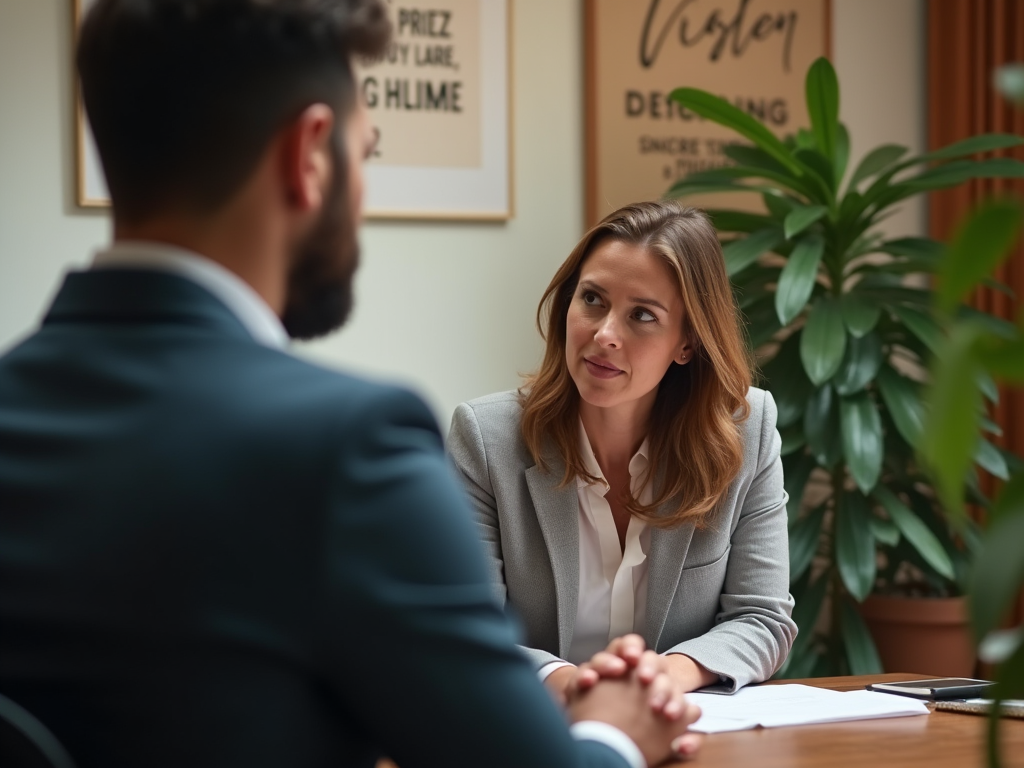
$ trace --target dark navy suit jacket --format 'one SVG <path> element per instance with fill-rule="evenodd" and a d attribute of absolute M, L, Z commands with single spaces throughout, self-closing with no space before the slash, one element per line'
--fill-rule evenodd
<path fill-rule="evenodd" d="M 467 501 L 446 465 L 436 424 L 423 403 L 408 392 L 332 372 L 256 343 L 229 310 L 204 289 L 178 276 L 141 270 L 100 270 L 69 275 L 40 330 L 0 359 L 0 689 L 50 726 L 83 768 L 370 766 L 382 752 L 406 768 L 421 766 L 623 766 L 621 758 L 602 744 L 572 741 L 562 717 L 514 646 L 516 636 L 494 600 Z"/>

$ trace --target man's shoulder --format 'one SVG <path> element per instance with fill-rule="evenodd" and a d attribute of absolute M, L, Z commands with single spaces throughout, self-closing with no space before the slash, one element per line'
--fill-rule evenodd
<path fill-rule="evenodd" d="M 240 394 L 225 407 L 242 413 L 249 412 L 267 424 L 280 429 L 290 422 L 293 429 L 310 428 L 316 430 L 332 429 L 342 433 L 383 420 L 404 422 L 437 432 L 436 420 L 421 396 L 402 385 L 324 366 L 283 351 L 263 348 L 247 350 L 245 364 L 227 372 L 221 390 L 231 390 L 236 384 Z"/>

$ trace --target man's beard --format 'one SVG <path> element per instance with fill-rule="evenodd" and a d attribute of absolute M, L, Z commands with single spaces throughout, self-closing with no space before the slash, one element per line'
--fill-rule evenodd
<path fill-rule="evenodd" d="M 333 180 L 319 218 L 309 235 L 298 247 L 289 276 L 286 303 L 282 319 L 285 328 L 291 338 L 307 340 L 323 336 L 342 326 L 348 317 L 353 305 L 352 283 L 359 259 L 359 249 L 355 222 L 345 199 L 348 182 L 344 151 L 340 141 L 333 141 Z"/>

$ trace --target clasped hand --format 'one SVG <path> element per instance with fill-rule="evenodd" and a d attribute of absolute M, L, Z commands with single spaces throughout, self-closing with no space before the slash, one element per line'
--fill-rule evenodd
<path fill-rule="evenodd" d="M 673 724 L 682 732 L 700 716 L 700 708 L 686 701 L 685 693 L 695 687 L 687 674 L 680 673 L 680 663 L 695 664 L 688 657 L 662 656 L 651 650 L 645 650 L 644 639 L 635 633 L 612 640 L 606 649 L 579 666 L 566 666 L 553 671 L 545 681 L 545 685 L 560 702 L 570 710 L 570 714 L 601 681 L 635 679 L 644 689 L 647 704 L 651 711 L 667 725 Z M 700 735 L 683 732 L 672 741 L 672 751 L 678 756 L 687 757 L 692 755 L 700 748 Z"/>

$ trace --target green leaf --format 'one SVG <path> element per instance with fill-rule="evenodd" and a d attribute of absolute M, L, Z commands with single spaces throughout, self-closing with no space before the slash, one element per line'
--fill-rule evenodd
<path fill-rule="evenodd" d="M 744 211 L 721 209 L 706 209 L 706 213 L 711 219 L 716 231 L 723 232 L 738 232 L 749 233 L 778 225 L 771 217 Z"/>
<path fill-rule="evenodd" d="M 812 382 L 819 386 L 830 379 L 837 371 L 842 361 L 846 345 L 846 334 L 840 305 L 832 298 L 827 296 L 819 299 L 815 302 L 808 316 L 801 337 L 801 357 L 805 371 Z"/>
<path fill-rule="evenodd" d="M 784 488 L 788 494 L 787 509 L 787 515 L 790 527 L 798 519 L 805 488 L 816 465 L 814 458 L 805 452 L 783 463 L 784 467 Z"/>
<path fill-rule="evenodd" d="M 992 201 L 976 210 L 958 230 L 942 263 L 939 277 L 938 303 L 941 309 L 951 312 L 978 283 L 992 272 L 997 265 L 1009 255 L 1009 250 L 1016 239 L 1022 222 L 1021 208 L 1018 204 L 1005 201 Z"/>
<path fill-rule="evenodd" d="M 852 336 L 856 338 L 862 337 L 871 331 L 877 323 L 881 314 L 881 305 L 867 297 L 856 293 L 845 293 L 841 299 L 841 310 L 844 323 Z"/>
<path fill-rule="evenodd" d="M 794 159 L 810 172 L 806 174 L 809 182 L 813 183 L 822 193 L 820 197 L 824 200 L 831 202 L 834 194 L 834 170 L 832 162 L 819 151 L 811 149 L 799 149 L 793 155 Z"/>
<path fill-rule="evenodd" d="M 998 388 L 991 376 L 986 370 L 979 370 L 976 380 L 977 385 L 986 399 L 993 403 L 998 403 L 999 399 Z M 975 355 L 976 359 L 980 359 L 976 345 Z"/>
<path fill-rule="evenodd" d="M 784 458 L 792 454 L 805 446 L 806 442 L 806 437 L 802 430 L 795 426 L 780 429 L 781 445 L 780 452 L 780 456 Z"/>
<path fill-rule="evenodd" d="M 840 399 L 840 416 L 844 454 L 852 477 L 863 493 L 869 493 L 876 485 L 880 474 L 884 452 L 881 419 L 873 398 L 868 392 L 859 392 L 858 394 Z"/>
<path fill-rule="evenodd" d="M 855 492 L 845 492 L 840 498 L 837 511 L 836 536 L 836 555 L 838 569 L 843 582 L 847 589 L 860 603 L 873 589 L 876 571 L 876 553 L 869 520 L 871 514 L 869 505 L 864 496 Z"/>
<path fill-rule="evenodd" d="M 816 552 L 820 535 L 825 509 L 824 504 L 820 506 L 805 517 L 797 521 L 791 528 L 789 533 L 790 545 L 790 580 L 793 581 L 800 577 L 810 564 Z"/>
<path fill-rule="evenodd" d="M 938 264 L 945 252 L 945 245 L 929 238 L 908 237 L 885 241 L 879 245 L 878 250 L 896 256 L 910 257 Z"/>
<path fill-rule="evenodd" d="M 795 177 L 785 169 L 781 172 L 772 171 L 765 168 L 753 166 L 725 166 L 701 171 L 692 172 L 686 175 L 683 183 L 690 184 L 729 184 L 750 179 L 760 179 L 769 181 L 782 188 L 803 195 L 814 195 L 816 187 L 799 178 Z"/>
<path fill-rule="evenodd" d="M 958 158 L 980 153 L 1009 148 L 1024 144 L 1024 138 L 1011 134 L 983 134 L 956 142 L 938 150 L 932 152 L 914 161 L 927 160 L 945 160 Z"/>
<path fill-rule="evenodd" d="M 879 674 L 884 670 L 873 640 L 863 620 L 859 614 L 845 599 L 841 604 L 841 631 L 851 674 L 857 675 Z"/>
<path fill-rule="evenodd" d="M 979 344 L 978 355 L 985 369 L 995 375 L 1010 382 L 1019 382 L 1024 381 L 1024 338 L 1019 338 L 1012 341 L 1007 341 L 1000 339 L 985 339 Z"/>
<path fill-rule="evenodd" d="M 993 74 L 993 83 L 997 90 L 1008 100 L 1020 107 L 1024 105 L 1024 63 L 1018 62 L 1012 62 L 996 68 Z"/>
<path fill-rule="evenodd" d="M 862 390 L 877 374 L 883 359 L 882 345 L 879 336 L 873 332 L 859 338 L 853 337 L 848 341 L 844 359 L 833 381 L 837 393 L 841 395 L 851 395 Z"/>
<path fill-rule="evenodd" d="M 825 215 L 828 211 L 827 206 L 816 205 L 811 206 L 800 206 L 795 208 L 786 216 L 784 224 L 784 234 L 786 239 L 790 239 L 802 232 Z"/>
<path fill-rule="evenodd" d="M 1004 485 L 989 512 L 989 518 L 990 524 L 995 521 L 1011 514 L 1024 514 L 1024 472 L 1018 472 L 1013 475 L 1008 483 Z"/>
<path fill-rule="evenodd" d="M 809 449 L 817 462 L 823 467 L 832 468 L 841 457 L 842 453 L 838 408 L 833 407 L 833 391 L 831 385 L 826 384 L 815 392 L 809 399 L 804 415 L 804 431 Z"/>
<path fill-rule="evenodd" d="M 966 514 L 963 507 L 964 478 L 972 462 L 978 439 L 978 421 L 981 408 L 981 398 L 977 384 L 979 367 L 974 348 L 980 330 L 975 325 L 964 325 L 954 329 L 942 353 L 937 354 L 933 363 L 932 385 L 927 395 L 929 415 L 919 450 L 931 469 L 945 509 L 952 515 L 962 517 Z"/>
<path fill-rule="evenodd" d="M 846 127 L 843 123 L 838 123 L 834 159 L 834 176 L 837 189 L 840 184 L 848 166 L 850 151 L 850 139 L 848 131 Z"/>
<path fill-rule="evenodd" d="M 801 204 L 798 202 L 777 192 L 773 193 L 767 193 L 762 195 L 766 207 L 773 218 L 784 220 L 788 213 Z"/>
<path fill-rule="evenodd" d="M 829 159 L 834 157 L 836 140 L 838 129 L 839 100 L 838 83 L 834 69 L 826 57 L 819 57 L 811 66 L 807 74 L 805 87 L 808 111 L 816 143 L 821 152 Z"/>
<path fill-rule="evenodd" d="M 774 396 L 778 410 L 777 425 L 783 427 L 797 422 L 803 415 L 806 408 L 808 399 L 815 389 L 807 377 L 800 362 L 799 341 L 800 331 L 789 336 L 780 346 L 775 356 L 763 366 L 762 372 L 767 380 L 765 386 Z"/>
<path fill-rule="evenodd" d="M 855 189 L 860 182 L 886 169 L 900 159 L 908 150 L 902 146 L 889 144 L 880 146 L 870 152 L 860 161 L 849 182 L 848 189 Z"/>
<path fill-rule="evenodd" d="M 775 307 L 780 323 L 786 325 L 799 315 L 806 305 L 812 294 L 824 249 L 824 240 L 818 235 L 809 235 L 797 243 L 782 270 L 775 296 Z"/>
<path fill-rule="evenodd" d="M 777 228 L 770 228 L 755 232 L 744 238 L 732 241 L 723 246 L 723 254 L 725 258 L 727 273 L 731 276 L 753 263 L 763 254 L 772 250 L 784 242 L 783 232 Z"/>
<path fill-rule="evenodd" d="M 691 88 L 678 88 L 671 92 L 670 98 L 690 110 L 703 117 L 733 130 L 754 143 L 798 176 L 802 175 L 803 171 L 793 159 L 784 144 L 765 126 L 749 115 L 722 98 L 702 90 Z"/>
<path fill-rule="evenodd" d="M 992 158 L 979 161 L 955 161 L 927 169 L 916 176 L 904 180 L 890 189 L 904 188 L 892 202 L 922 191 L 934 190 L 952 187 L 975 178 L 1024 178 L 1024 163 L 1010 158 Z"/>
<path fill-rule="evenodd" d="M 747 184 L 723 181 L 717 183 L 703 182 L 690 182 L 686 177 L 675 183 L 665 194 L 665 198 L 682 198 L 690 195 L 720 193 L 755 192 L 763 194 L 776 192 L 776 187 L 767 185 Z"/>
<path fill-rule="evenodd" d="M 766 170 L 776 174 L 792 174 L 791 170 L 768 153 L 755 146 L 735 143 L 723 145 L 722 149 L 723 153 L 738 165 Z M 793 175 L 793 179 L 800 178 Z"/>
<path fill-rule="evenodd" d="M 1001 517 L 993 523 L 982 539 L 981 549 L 976 559 L 969 589 L 969 608 L 976 637 L 981 638 L 999 626 L 1018 591 L 1024 584 L 1024 547 L 1020 546 L 1024 539 L 1024 514 L 1018 508 L 1017 513 Z"/>
<path fill-rule="evenodd" d="M 944 547 L 929 527 L 894 494 L 885 485 L 877 485 L 872 494 L 884 507 L 895 525 L 906 539 L 929 565 L 938 573 L 947 579 L 953 580 L 955 576 L 953 565 Z"/>
<path fill-rule="evenodd" d="M 872 515 L 870 518 L 870 525 L 872 534 L 877 541 L 889 547 L 894 547 L 900 542 L 900 531 L 891 520 L 885 519 Z"/>
<path fill-rule="evenodd" d="M 827 592 L 828 577 L 819 577 L 814 582 L 810 583 L 794 606 L 792 616 L 798 627 L 800 634 L 804 635 L 809 638 L 811 636 Z"/>
<path fill-rule="evenodd" d="M 901 375 L 887 364 L 880 368 L 876 378 L 883 401 L 898 431 L 908 445 L 915 448 L 919 447 L 924 427 L 924 409 L 918 385 L 910 379 Z"/>
<path fill-rule="evenodd" d="M 1009 473 L 1005 459 L 996 446 L 984 439 L 978 441 L 973 458 L 976 463 L 992 475 L 1004 481 L 1009 479 Z"/>
<path fill-rule="evenodd" d="M 943 339 L 942 332 L 935 320 L 923 312 L 903 306 L 893 305 L 891 309 L 911 332 L 915 336 L 934 354 L 938 353 L 943 347 Z"/>

